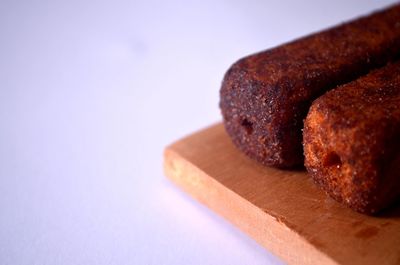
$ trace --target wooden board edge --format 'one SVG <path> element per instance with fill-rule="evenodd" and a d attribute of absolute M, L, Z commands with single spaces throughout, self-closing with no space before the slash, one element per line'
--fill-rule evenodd
<path fill-rule="evenodd" d="M 316 248 L 294 231 L 285 225 L 280 218 L 264 211 L 243 198 L 208 175 L 174 150 L 173 144 L 164 150 L 164 173 L 170 180 L 187 193 L 212 210 L 223 217 L 241 230 L 247 234 L 257 242 L 290 264 L 308 265 L 317 264 L 337 265 L 338 263 L 330 257 Z"/>

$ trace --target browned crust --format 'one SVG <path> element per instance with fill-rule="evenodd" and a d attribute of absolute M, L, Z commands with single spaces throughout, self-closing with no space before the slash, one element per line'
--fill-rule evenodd
<path fill-rule="evenodd" d="M 360 212 L 372 214 L 389 205 L 400 195 L 400 62 L 374 71 L 364 77 L 335 89 L 327 93 L 314 101 L 307 116 L 303 133 L 304 143 L 305 164 L 308 171 L 316 183 L 335 199 Z"/>
<path fill-rule="evenodd" d="M 313 100 L 327 91 L 339 85 L 355 79 L 372 69 L 383 65 L 400 56 L 400 5 L 396 5 L 385 10 L 327 30 L 263 52 L 246 57 L 233 64 L 227 72 L 223 81 L 220 93 L 220 105 L 226 129 L 236 146 L 249 156 L 266 165 L 287 168 L 303 164 L 302 140 L 301 129 L 303 125 L 303 121 Z"/>

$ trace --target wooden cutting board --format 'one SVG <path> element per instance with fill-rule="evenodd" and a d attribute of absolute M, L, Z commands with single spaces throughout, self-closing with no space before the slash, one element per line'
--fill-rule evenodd
<path fill-rule="evenodd" d="M 329 198 L 315 186 L 305 171 L 284 171 L 262 166 L 242 155 L 233 145 L 224 130 L 221 123 L 194 134 L 177 142 L 166 148 L 164 166 L 166 175 L 182 189 L 217 213 L 223 216 L 258 242 L 290 264 L 395 264 L 400 264 L 400 206 L 376 217 L 365 216 L 352 211 Z"/>

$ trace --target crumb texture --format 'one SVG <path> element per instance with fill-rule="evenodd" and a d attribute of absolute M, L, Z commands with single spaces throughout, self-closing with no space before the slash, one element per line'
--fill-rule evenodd
<path fill-rule="evenodd" d="M 244 58 L 232 65 L 225 75 L 220 92 L 220 105 L 226 130 L 237 147 L 250 157 L 266 165 L 287 168 L 303 165 L 304 160 L 302 146 L 302 134 L 303 120 L 306 116 L 312 101 L 330 89 L 353 80 L 370 71 L 400 57 L 400 5 L 398 4 L 389 8 L 338 26 Z M 334 160 L 328 163 L 336 164 L 337 157 L 326 158 Z"/>
<path fill-rule="evenodd" d="M 315 182 L 334 198 L 357 211 L 372 214 L 386 207 L 400 196 L 400 63 L 390 64 L 350 83 L 346 84 L 328 92 L 313 103 L 306 119 L 303 136 L 304 140 L 305 165 Z"/>

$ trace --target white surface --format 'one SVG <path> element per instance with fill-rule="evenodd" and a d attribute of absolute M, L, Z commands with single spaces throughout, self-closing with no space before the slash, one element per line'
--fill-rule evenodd
<path fill-rule="evenodd" d="M 210 1 L 23 1 L 2 0 L 0 4 L 0 245 L 0 264 L 255 264 L 280 264 L 279 260 L 228 223 L 184 194 L 165 179 L 162 172 L 162 151 L 164 146 L 186 134 L 220 120 L 218 105 L 218 90 L 225 71 L 237 58 L 273 46 L 385 5 L 392 1 Z"/>

